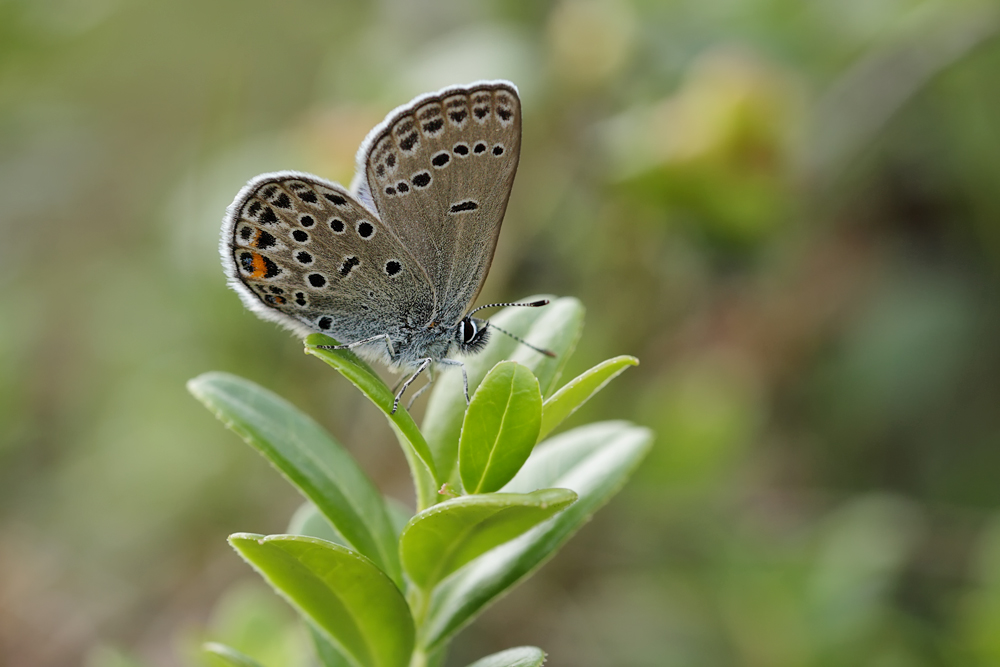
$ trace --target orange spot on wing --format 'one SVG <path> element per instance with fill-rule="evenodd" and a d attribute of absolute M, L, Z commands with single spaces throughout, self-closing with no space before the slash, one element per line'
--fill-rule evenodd
<path fill-rule="evenodd" d="M 261 279 L 265 277 L 267 269 L 262 255 L 253 252 L 252 263 L 253 271 L 249 277 L 255 279 Z"/>

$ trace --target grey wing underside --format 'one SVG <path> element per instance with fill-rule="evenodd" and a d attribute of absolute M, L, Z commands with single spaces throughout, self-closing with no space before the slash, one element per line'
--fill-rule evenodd
<path fill-rule="evenodd" d="M 373 202 L 383 221 L 411 252 L 428 276 L 437 296 L 435 319 L 455 323 L 464 315 L 482 287 L 493 256 L 519 159 L 521 132 L 521 110 L 516 88 L 508 82 L 494 81 L 447 89 L 422 97 L 390 114 L 369 136 L 362 148 L 364 177 L 357 179 L 358 198 Z"/>
<path fill-rule="evenodd" d="M 409 327 L 425 326 L 432 316 L 434 296 L 429 279 L 391 230 L 341 186 L 312 175 L 295 172 L 280 172 L 258 176 L 242 190 L 227 212 L 221 240 L 221 254 L 230 284 L 240 295 L 245 304 L 260 315 L 304 335 L 310 332 L 325 332 L 345 344 L 387 333 L 393 338 L 404 338 Z"/>

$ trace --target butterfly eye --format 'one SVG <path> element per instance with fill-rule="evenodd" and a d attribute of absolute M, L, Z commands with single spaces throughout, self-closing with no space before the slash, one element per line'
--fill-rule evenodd
<path fill-rule="evenodd" d="M 470 343 L 476 337 L 477 331 L 477 326 L 472 320 L 464 319 L 459 323 L 459 334 L 462 342 L 466 344 Z"/>

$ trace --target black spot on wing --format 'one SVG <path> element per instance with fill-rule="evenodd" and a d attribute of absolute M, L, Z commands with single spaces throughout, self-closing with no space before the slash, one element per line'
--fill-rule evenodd
<path fill-rule="evenodd" d="M 472 200 L 466 200 L 451 205 L 449 212 L 454 214 L 471 211 L 478 209 L 478 203 Z"/>
<path fill-rule="evenodd" d="M 400 148 L 405 151 L 411 151 L 417 143 L 418 137 L 417 132 L 412 132 L 400 141 Z"/>
<path fill-rule="evenodd" d="M 271 234 L 263 230 L 259 230 L 254 240 L 251 245 L 259 249 L 266 249 L 274 246 L 277 242 L 276 238 Z"/>
<path fill-rule="evenodd" d="M 260 216 L 259 221 L 264 224 L 274 224 L 278 223 L 278 219 L 273 210 L 269 207 L 264 207 L 264 209 Z"/>
<path fill-rule="evenodd" d="M 345 259 L 339 270 L 341 276 L 346 277 L 350 274 L 353 269 L 360 264 L 360 260 L 354 256 L 350 256 Z"/>

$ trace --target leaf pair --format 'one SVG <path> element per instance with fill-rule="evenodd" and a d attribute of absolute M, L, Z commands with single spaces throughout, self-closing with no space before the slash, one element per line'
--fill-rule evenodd
<path fill-rule="evenodd" d="M 609 382 L 628 367 L 639 363 L 634 357 L 620 356 L 601 363 L 568 383 L 543 403 L 538 379 L 524 366 L 514 361 L 503 361 L 493 367 L 479 386 L 466 412 L 459 440 L 459 469 L 461 481 L 466 493 L 477 494 L 496 491 L 510 481 L 528 458 L 536 442 L 546 436 Z"/>
<path fill-rule="evenodd" d="M 605 422 L 569 431 L 539 446 L 532 457 L 501 494 L 455 498 L 414 517 L 403 533 L 402 550 L 407 572 L 431 592 L 418 628 L 400 590 L 367 559 L 333 543 L 302 536 L 233 535 L 233 546 L 354 665 L 405 667 L 414 649 L 429 653 L 440 649 L 450 637 L 505 591 L 536 569 L 585 523 L 592 513 L 613 496 L 650 447 L 651 432 L 622 422 Z M 512 540 L 500 543 L 505 536 L 532 525 L 536 526 Z M 570 488 L 536 492 L 538 486 Z M 520 500 L 506 503 L 508 493 Z"/>

